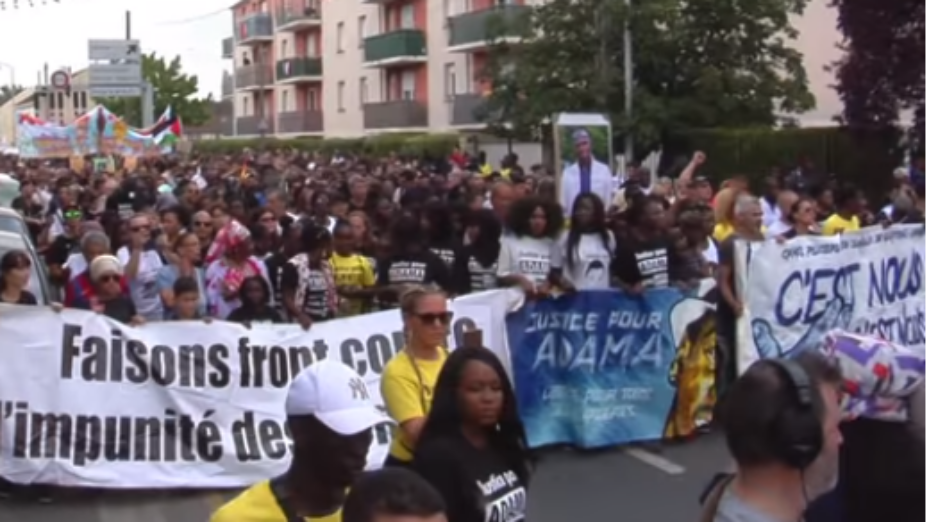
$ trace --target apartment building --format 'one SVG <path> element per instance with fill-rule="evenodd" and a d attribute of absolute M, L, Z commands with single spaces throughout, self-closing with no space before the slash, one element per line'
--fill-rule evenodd
<path fill-rule="evenodd" d="M 482 127 L 475 114 L 488 89 L 477 78 L 486 61 L 489 42 L 487 29 L 490 16 L 516 17 L 541 0 L 244 0 L 233 6 L 234 36 L 223 41 L 223 56 L 232 59 L 233 71 L 223 78 L 223 94 L 227 99 L 235 134 L 247 136 L 274 134 L 282 137 L 325 134 L 330 137 L 352 137 L 375 133 L 468 130 Z M 835 50 L 838 33 L 822 34 L 821 27 L 834 27 L 834 9 L 813 5 L 798 23 L 802 34 L 797 46 L 811 57 L 808 66 L 819 105 L 815 118 L 821 125 L 825 115 L 839 111 L 838 99 L 828 85 L 832 81 L 820 72 L 833 56 L 825 56 L 823 49 Z"/>
<path fill-rule="evenodd" d="M 223 95 L 232 98 L 236 135 L 274 134 L 280 136 L 319 135 L 349 137 L 386 132 L 445 131 L 480 127 L 474 113 L 486 89 L 475 80 L 487 56 L 487 19 L 493 15 L 514 16 L 527 8 L 526 0 L 244 0 L 233 7 L 234 37 L 223 41 L 223 56 L 232 59 L 234 71 L 223 79 Z"/>

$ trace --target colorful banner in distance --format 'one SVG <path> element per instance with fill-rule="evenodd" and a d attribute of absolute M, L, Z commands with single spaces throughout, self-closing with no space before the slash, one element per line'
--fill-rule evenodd
<path fill-rule="evenodd" d="M 531 447 L 565 443 L 584 448 L 596 448 L 638 441 L 688 436 L 710 419 L 715 400 L 715 285 L 712 280 L 704 280 L 696 291 L 687 293 L 674 289 L 653 290 L 637 297 L 617 291 L 585 292 L 531 303 L 509 316 L 507 326 L 518 405 Z"/>
<path fill-rule="evenodd" d="M 181 132 L 181 124 L 169 107 L 155 125 L 145 129 L 138 129 L 128 126 L 125 121 L 101 106 L 97 106 L 68 125 L 62 126 L 49 123 L 30 115 L 21 115 L 18 119 L 18 148 L 21 156 L 28 158 L 59 158 L 97 154 L 104 155 L 137 156 L 155 156 L 170 152 Z"/>

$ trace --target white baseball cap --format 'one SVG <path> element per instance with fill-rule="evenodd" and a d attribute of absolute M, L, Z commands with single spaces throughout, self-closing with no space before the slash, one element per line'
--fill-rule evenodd
<path fill-rule="evenodd" d="M 292 380 L 286 399 L 285 410 L 287 416 L 300 416 L 313 415 L 329 428 L 341 435 L 354 435 L 383 422 L 389 422 L 389 418 L 376 406 L 363 379 L 355 370 L 343 363 L 328 359 L 324 359 L 305 368 Z"/>

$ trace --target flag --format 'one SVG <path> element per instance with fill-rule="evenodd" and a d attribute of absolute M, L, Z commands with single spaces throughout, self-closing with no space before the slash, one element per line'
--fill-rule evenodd
<path fill-rule="evenodd" d="M 152 137 L 157 144 L 164 146 L 174 145 L 182 134 L 182 122 L 170 106 L 169 106 L 152 127 L 145 129 L 142 133 Z"/>

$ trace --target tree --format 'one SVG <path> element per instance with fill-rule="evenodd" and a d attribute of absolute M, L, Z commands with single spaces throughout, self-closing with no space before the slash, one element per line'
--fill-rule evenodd
<path fill-rule="evenodd" d="M 170 106 L 186 125 L 196 126 L 206 123 L 210 117 L 210 108 L 213 100 L 209 96 L 205 99 L 196 97 L 198 90 L 198 80 L 196 75 L 183 74 L 179 55 L 169 62 L 151 52 L 142 56 L 142 72 L 144 79 L 154 87 L 155 92 L 154 101 L 156 119 Z M 142 102 L 141 98 L 105 98 L 96 100 L 112 112 L 126 120 L 130 125 L 141 126 L 141 116 Z"/>
<path fill-rule="evenodd" d="M 843 121 L 853 128 L 873 129 L 893 127 L 898 123 L 902 112 L 911 110 L 913 117 L 911 133 L 914 149 L 919 150 L 923 147 L 925 80 L 925 0 L 896 0 L 892 3 L 873 0 L 833 0 L 833 6 L 838 9 L 839 27 L 845 38 L 843 49 L 846 54 L 834 65 L 837 81 L 837 90 L 844 103 Z"/>
<path fill-rule="evenodd" d="M 802 14 L 807 0 L 760 0 L 749 2 L 722 2 L 715 0 L 654 0 L 634 4 L 630 10 L 619 0 L 554 0 L 533 10 L 523 31 L 523 42 L 515 47 L 493 43 L 484 77 L 494 87 L 488 101 L 488 114 L 505 107 L 520 117 L 518 124 L 537 122 L 559 111 L 606 112 L 620 134 L 631 131 L 644 151 L 660 142 L 665 136 L 680 129 L 731 126 L 774 125 L 783 117 L 806 111 L 816 103 L 808 89 L 801 54 L 789 46 L 789 40 L 796 36 L 788 16 Z M 623 112 L 624 99 L 623 62 L 623 33 L 626 20 L 632 29 L 635 66 L 634 115 L 630 120 Z M 523 95 L 515 104 L 513 92 Z"/>
<path fill-rule="evenodd" d="M 15 85 L 12 84 L 0 86 L 0 106 L 6 103 L 17 95 L 25 89 L 20 85 Z"/>

